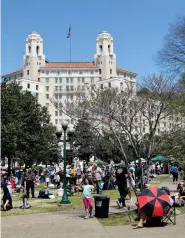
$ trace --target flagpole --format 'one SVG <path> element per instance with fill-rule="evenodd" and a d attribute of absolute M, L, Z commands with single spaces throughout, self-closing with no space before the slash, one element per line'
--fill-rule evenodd
<path fill-rule="evenodd" d="M 71 24 L 70 26 L 70 63 L 71 61 Z"/>

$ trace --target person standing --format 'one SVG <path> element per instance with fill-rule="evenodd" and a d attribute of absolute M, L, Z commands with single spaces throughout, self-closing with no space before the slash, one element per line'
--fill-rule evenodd
<path fill-rule="evenodd" d="M 26 174 L 25 173 L 26 187 L 26 192 L 28 199 L 29 197 L 29 193 L 31 187 L 31 189 L 32 198 L 35 198 L 34 193 L 34 185 L 35 175 L 31 170 L 30 168 Z"/>
<path fill-rule="evenodd" d="M 77 183 L 80 184 L 80 183 L 82 172 L 80 164 L 77 166 Z"/>
<path fill-rule="evenodd" d="M 128 176 L 126 167 L 123 166 L 119 166 L 121 167 L 118 167 L 115 174 L 116 176 L 116 181 L 118 188 L 119 194 L 120 192 L 120 197 L 117 201 L 117 203 L 119 207 L 120 208 L 121 208 L 126 206 L 125 202 L 125 198 L 126 198 L 128 192 L 127 185 L 127 178 Z"/>
<path fill-rule="evenodd" d="M 89 184 L 89 180 L 87 179 L 85 179 L 85 185 L 83 185 L 83 202 L 85 207 L 86 215 L 84 218 L 84 219 L 93 218 L 93 214 L 92 213 L 93 209 L 93 205 L 92 192 L 94 188 L 94 186 Z"/>
<path fill-rule="evenodd" d="M 102 194 L 102 172 L 101 168 L 96 165 L 98 164 L 95 164 L 94 167 L 94 173 L 93 171 L 94 176 L 94 180 L 96 183 L 97 194 Z"/>
<path fill-rule="evenodd" d="M 70 172 L 71 179 L 72 185 L 75 185 L 76 186 L 77 175 L 77 171 L 74 165 L 72 165 Z"/>

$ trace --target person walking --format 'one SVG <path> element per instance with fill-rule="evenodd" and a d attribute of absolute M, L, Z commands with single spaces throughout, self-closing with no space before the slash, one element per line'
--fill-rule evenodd
<path fill-rule="evenodd" d="M 29 197 L 29 193 L 31 187 L 31 189 L 32 198 L 35 198 L 34 193 L 34 185 L 35 175 L 31 170 L 30 168 L 26 174 L 25 173 L 26 187 L 26 192 L 28 199 Z"/>
<path fill-rule="evenodd" d="M 82 185 L 83 191 L 83 201 L 85 209 L 86 215 L 84 218 L 84 219 L 93 218 L 93 212 L 92 214 L 93 208 L 93 203 L 92 192 L 94 188 L 94 186 L 90 184 L 89 185 L 89 181 L 86 177 L 83 187 Z"/>
<path fill-rule="evenodd" d="M 177 185 L 178 181 L 178 168 L 176 164 L 175 164 L 171 167 L 171 171 L 173 178 L 173 183 L 176 183 Z"/>
<path fill-rule="evenodd" d="M 119 208 L 125 207 L 126 206 L 125 201 L 125 199 L 128 193 L 127 182 L 127 178 L 128 176 L 126 167 L 122 166 L 118 167 L 115 174 L 116 176 L 116 181 L 118 188 L 118 190 L 120 194 L 120 198 L 116 201 L 118 205 Z"/>

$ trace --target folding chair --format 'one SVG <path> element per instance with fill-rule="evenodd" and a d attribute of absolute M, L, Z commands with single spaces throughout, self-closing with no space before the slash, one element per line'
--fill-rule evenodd
<path fill-rule="evenodd" d="M 163 223 L 167 223 L 167 221 L 169 221 L 174 225 L 176 225 L 176 213 L 175 200 L 175 196 L 171 196 L 171 197 L 173 200 L 174 201 L 173 204 L 168 213 L 165 217 L 163 217 L 162 221 Z"/>

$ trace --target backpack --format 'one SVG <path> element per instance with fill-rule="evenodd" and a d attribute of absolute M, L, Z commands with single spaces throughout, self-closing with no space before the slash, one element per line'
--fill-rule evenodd
<path fill-rule="evenodd" d="M 45 189 L 43 190 L 41 190 L 40 189 L 39 194 L 38 198 L 47 199 L 49 199 L 49 191 Z"/>

